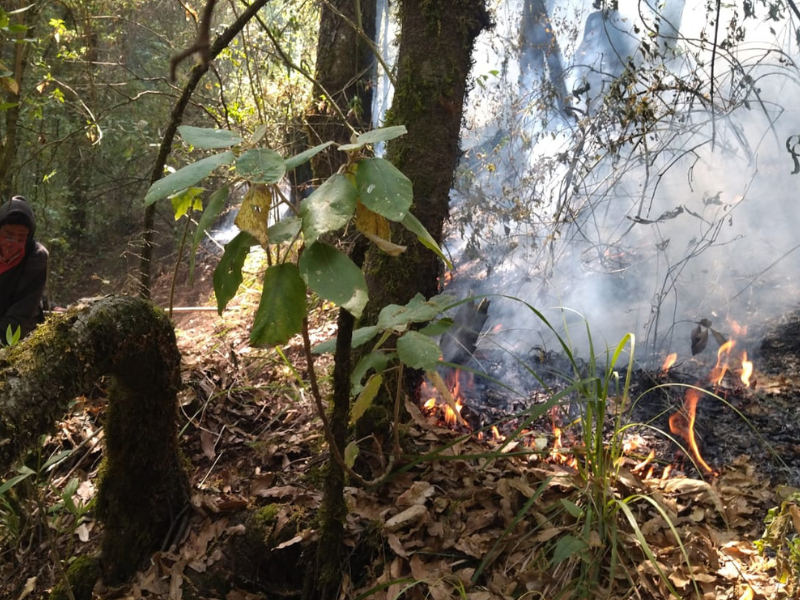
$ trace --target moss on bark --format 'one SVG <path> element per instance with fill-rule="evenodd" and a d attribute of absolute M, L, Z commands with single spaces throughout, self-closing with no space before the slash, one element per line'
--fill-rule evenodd
<path fill-rule="evenodd" d="M 15 458 L 35 443 L 40 435 L 52 430 L 66 412 L 70 401 L 78 395 L 89 392 L 101 376 L 112 376 L 105 435 L 106 450 L 98 496 L 98 516 L 105 522 L 105 534 L 102 546 L 102 564 L 106 580 L 111 583 L 122 581 L 132 575 L 152 551 L 162 543 L 166 534 L 189 502 L 188 481 L 179 456 L 176 429 L 177 404 L 176 395 L 180 385 L 180 357 L 171 323 L 164 313 L 144 300 L 127 297 L 108 297 L 90 303 L 50 320 L 20 345 L 0 352 L 0 469 L 8 469 Z"/>

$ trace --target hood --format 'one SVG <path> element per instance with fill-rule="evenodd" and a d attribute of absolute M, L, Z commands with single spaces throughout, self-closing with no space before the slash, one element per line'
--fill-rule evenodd
<path fill-rule="evenodd" d="M 26 225 L 30 230 L 29 237 L 29 241 L 33 239 L 36 226 L 35 216 L 32 209 L 24 197 L 20 196 L 14 196 L 10 201 L 0 204 L 0 225 L 10 221 L 16 223 Z"/>

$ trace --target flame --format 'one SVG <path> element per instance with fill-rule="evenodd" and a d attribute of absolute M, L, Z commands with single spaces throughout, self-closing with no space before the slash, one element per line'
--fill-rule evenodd
<path fill-rule="evenodd" d="M 638 473 L 642 471 L 649 465 L 650 465 L 652 469 L 652 465 L 649 464 L 655 459 L 655 451 L 651 450 L 647 457 L 642 461 L 635 465 L 631 470 L 634 473 Z"/>
<path fill-rule="evenodd" d="M 498 441 L 505 441 L 506 437 L 499 432 L 498 428 L 494 425 L 492 425 L 491 430 L 492 432 L 493 440 Z"/>
<path fill-rule="evenodd" d="M 666 358 L 661 368 L 661 372 L 666 372 L 673 366 L 676 361 L 677 357 L 677 353 L 670 353 Z"/>
<path fill-rule="evenodd" d="M 735 345 L 735 341 L 729 340 L 721 345 L 717 354 L 717 362 L 710 376 L 710 381 L 717 386 L 721 385 L 722 382 L 725 375 L 728 370 L 728 359 L 732 350 Z"/>
<path fill-rule="evenodd" d="M 444 413 L 444 419 L 447 424 L 452 427 L 455 426 L 458 421 L 460 415 L 463 408 L 463 404 L 460 396 L 456 396 L 458 397 L 454 397 L 457 414 L 451 407 L 452 406 L 446 404 L 442 406 Z"/>
<path fill-rule="evenodd" d="M 440 409 L 443 419 L 448 426 L 453 427 L 458 423 L 469 427 L 461 416 L 464 405 L 464 400 L 460 390 L 461 380 L 458 374 L 454 372 L 447 376 L 447 382 L 440 379 L 437 387 L 435 380 L 433 385 L 426 381 L 422 385 L 420 390 L 422 395 L 429 397 L 423 404 L 423 408 L 431 415 Z M 443 398 L 443 392 L 449 393 L 452 400 Z M 465 385 L 472 385 L 471 375 Z"/>
<path fill-rule="evenodd" d="M 749 361 L 747 355 L 747 351 L 743 352 L 741 361 L 742 365 L 742 371 L 740 377 L 741 380 L 746 387 L 750 387 L 750 379 L 752 375 L 753 371 L 753 363 Z"/>
<path fill-rule="evenodd" d="M 669 424 L 671 432 L 682 437 L 687 442 L 689 449 L 693 455 L 697 464 L 710 473 L 714 472 L 712 468 L 705 462 L 700 453 L 696 442 L 694 429 L 697 404 L 700 398 L 698 391 L 690 388 L 686 392 L 684 404 L 686 411 L 686 416 L 680 410 L 669 417 Z"/>

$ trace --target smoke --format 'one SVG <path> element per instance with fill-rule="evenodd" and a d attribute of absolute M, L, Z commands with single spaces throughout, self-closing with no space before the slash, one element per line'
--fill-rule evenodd
<path fill-rule="evenodd" d="M 495 13 L 496 29 L 480 38 L 462 142 L 465 153 L 453 198 L 453 213 L 448 248 L 458 267 L 450 292 L 511 295 L 538 308 L 563 332 L 564 321 L 578 353 L 589 351 L 583 320 L 556 307 L 570 308 L 586 317 L 597 347 L 615 346 L 627 332 L 637 335 L 639 358 L 674 350 L 687 355 L 693 322 L 708 317 L 723 331 L 728 317 L 745 324 L 760 321 L 796 305 L 800 174 L 795 174 L 786 141 L 800 132 L 800 84 L 794 62 L 798 57 L 793 27 L 787 20 L 763 22 L 764 14 L 747 20 L 727 7 L 720 16 L 719 42 L 729 33 L 744 32 L 744 40 L 712 53 L 715 30 L 702 0 L 651 2 L 621 1 L 618 11 L 597 12 L 590 1 L 504 0 Z M 481 343 L 504 346 L 520 356 L 535 346 L 555 347 L 555 338 L 532 311 L 518 301 L 494 299 L 487 327 L 502 326 Z"/>

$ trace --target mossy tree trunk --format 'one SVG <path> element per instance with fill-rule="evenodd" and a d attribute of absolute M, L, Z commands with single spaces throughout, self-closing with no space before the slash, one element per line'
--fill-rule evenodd
<path fill-rule="evenodd" d="M 375 58 L 365 38 L 374 40 L 376 27 L 376 0 L 331 0 L 322 4 L 321 11 L 315 77 L 318 84 L 314 87 L 312 104 L 306 115 L 311 146 L 331 141 L 344 144 L 350 143 L 351 127 L 362 132 L 370 128 Z M 346 160 L 346 155 L 335 147 L 330 147 L 312 158 L 314 177 L 320 182 L 335 173 Z M 340 115 L 345 115 L 349 123 L 343 123 Z M 338 111 L 331 106 L 332 101 L 338 106 Z"/>
<path fill-rule="evenodd" d="M 127 297 L 107 297 L 53 318 L 18 346 L 0 352 L 0 470 L 7 470 L 21 453 L 35 444 L 39 436 L 54 429 L 54 425 L 64 416 L 71 400 L 90 391 L 101 376 L 112 376 L 105 431 L 106 451 L 98 494 L 98 515 L 106 526 L 102 547 L 102 562 L 106 581 L 112 583 L 127 580 L 164 540 L 165 536 L 188 505 L 190 487 L 179 456 L 176 428 L 177 404 L 176 395 L 180 385 L 180 357 L 171 323 L 163 312 L 144 300 Z"/>
<path fill-rule="evenodd" d="M 463 110 L 475 39 L 485 29 L 491 26 L 485 0 L 402 0 L 400 9 L 402 20 L 394 99 L 387 118 L 387 125 L 405 125 L 409 133 L 388 143 L 387 158 L 412 181 L 414 193 L 413 213 L 437 241 L 441 244 L 444 224 L 449 215 L 449 194 L 460 151 L 459 142 Z M 438 293 L 442 266 L 439 258 L 423 246 L 405 228 L 393 227 L 392 242 L 409 247 L 407 251 L 397 257 L 391 257 L 372 247 L 367 255 L 366 271 L 370 300 L 362 320 L 366 323 L 375 322 L 382 307 L 392 303 L 404 305 L 419 292 L 428 298 Z M 370 410 L 372 423 L 391 421 L 391 398 L 379 398 Z"/>
<path fill-rule="evenodd" d="M 340 144 L 350 143 L 351 128 L 364 132 L 370 128 L 372 96 L 371 76 L 374 70 L 375 58 L 365 38 L 375 39 L 376 0 L 332 0 L 322 5 L 315 78 L 319 85 L 314 89 L 314 101 L 306 116 L 311 146 L 333 140 Z M 307 579 L 303 597 L 324 599 L 337 597 L 342 573 L 344 523 L 348 513 L 343 494 L 345 478 L 343 468 L 331 459 L 327 466 L 323 504 L 319 514 L 320 532 L 314 576 Z M 352 372 L 350 350 L 354 319 L 347 311 L 341 309 L 337 321 L 337 344 L 334 367 L 332 408 L 329 418 L 334 442 L 342 453 L 347 443 L 350 408 L 350 377 Z M 346 162 L 347 156 L 334 146 L 312 158 L 313 175 L 319 183 L 330 177 Z M 365 240 L 356 240 L 350 255 L 359 266 L 363 261 Z M 350 124 L 342 122 L 341 115 L 345 115 Z M 333 109 L 330 102 L 335 102 L 338 110 Z"/>

